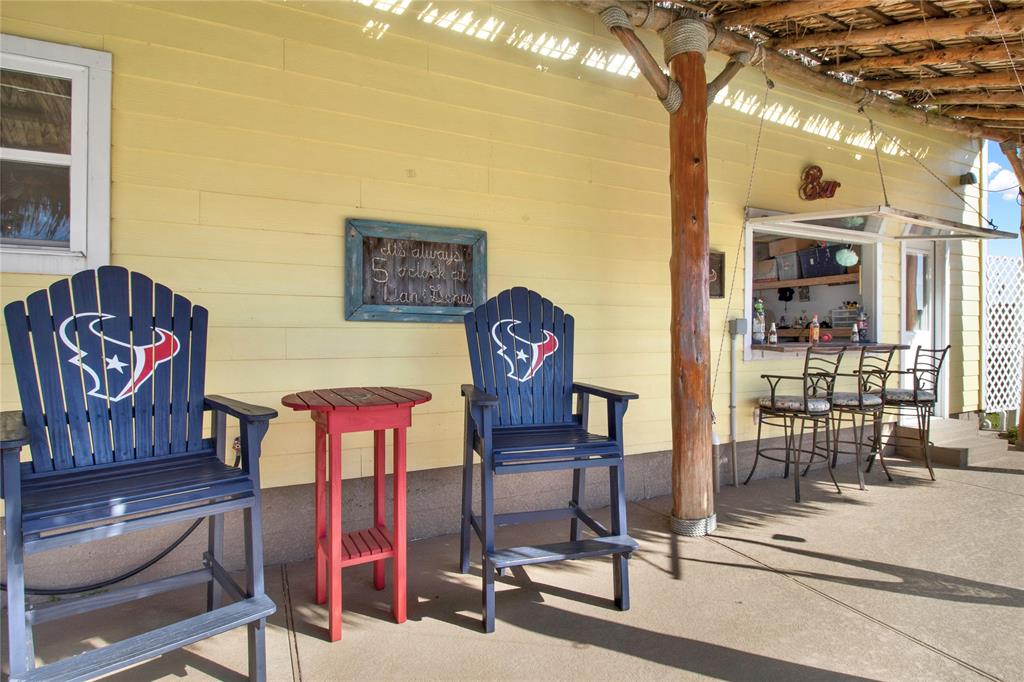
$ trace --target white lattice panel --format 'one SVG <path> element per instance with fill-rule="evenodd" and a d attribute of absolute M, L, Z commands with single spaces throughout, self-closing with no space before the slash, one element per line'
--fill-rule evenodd
<path fill-rule="evenodd" d="M 1022 365 L 1024 361 L 1024 262 L 1019 258 L 1000 256 L 987 256 L 984 267 L 984 329 L 982 343 L 985 370 L 983 404 L 986 412 L 996 412 L 1019 409 L 1021 397 Z"/>

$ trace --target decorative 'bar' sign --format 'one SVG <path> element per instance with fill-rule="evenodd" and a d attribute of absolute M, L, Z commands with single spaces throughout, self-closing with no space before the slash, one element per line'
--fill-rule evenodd
<path fill-rule="evenodd" d="M 436 227 L 349 218 L 346 222 L 346 262 L 345 317 L 349 320 L 384 320 L 410 322 L 460 322 L 463 315 L 486 300 L 486 233 L 480 230 Z"/>

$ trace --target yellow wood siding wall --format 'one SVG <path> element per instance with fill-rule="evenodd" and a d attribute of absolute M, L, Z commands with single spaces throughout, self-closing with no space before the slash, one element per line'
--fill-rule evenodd
<path fill-rule="evenodd" d="M 211 309 L 208 389 L 274 407 L 286 392 L 324 385 L 409 385 L 433 391 L 435 399 L 417 411 L 410 437 L 410 466 L 416 470 L 460 463 L 462 416 L 458 385 L 470 377 L 461 326 L 348 322 L 343 319 L 343 219 L 361 217 L 485 229 L 489 240 L 489 292 L 523 284 L 538 290 L 577 316 L 577 379 L 640 392 L 626 418 L 630 454 L 670 448 L 669 402 L 667 116 L 642 81 L 580 64 L 590 49 L 621 53 L 595 17 L 557 3 L 443 3 L 442 8 L 505 22 L 493 42 L 423 21 L 429 2 L 414 2 L 399 14 L 352 2 L 225 3 L 211 2 L 98 3 L 6 1 L 1 6 L 3 32 L 109 51 L 113 54 L 112 263 L 145 272 Z M 750 204 L 780 210 L 825 209 L 882 203 L 874 156 L 867 143 L 867 122 L 851 105 L 832 103 L 780 81 L 772 92 Z M 710 112 L 711 246 L 726 252 L 727 282 L 732 281 L 764 84 L 760 73 L 748 68 Z M 263 464 L 267 486 L 311 482 L 311 430 L 307 416 L 283 411 L 268 433 Z M 940 176 L 951 179 L 978 165 L 978 146 L 967 140 L 882 119 L 878 121 Z M 904 207 L 963 219 L 962 206 L 910 160 L 888 152 L 882 155 L 890 194 Z M 836 199 L 807 205 L 795 194 L 801 169 L 814 161 L 843 184 Z M 883 338 L 898 339 L 899 251 L 886 246 Z M 753 361 L 740 367 L 741 439 L 753 438 L 749 411 L 766 364 Z M 712 366 L 716 366 L 726 315 L 743 315 L 742 271 L 728 312 L 725 299 L 712 301 Z M 579 45 L 572 59 L 547 57 L 515 44 L 531 34 Z M 367 475 L 371 461 L 367 435 L 346 437 L 346 476 Z M 52 281 L 52 276 L 3 275 L 2 301 L 20 298 Z M 5 337 L 2 344 L 2 405 L 16 408 L 17 396 Z M 715 411 L 727 415 L 728 359 L 716 384 Z M 964 260 L 961 285 L 975 287 L 978 267 Z M 708 73 L 717 73 L 725 60 L 712 54 Z"/>
<path fill-rule="evenodd" d="M 949 373 L 949 400 L 951 412 L 969 411 L 981 409 L 982 352 L 981 341 L 981 290 L 982 282 L 981 261 L 981 246 L 978 241 L 965 242 L 951 242 L 949 250 L 949 342 L 951 346 L 948 362 L 952 369 Z"/>

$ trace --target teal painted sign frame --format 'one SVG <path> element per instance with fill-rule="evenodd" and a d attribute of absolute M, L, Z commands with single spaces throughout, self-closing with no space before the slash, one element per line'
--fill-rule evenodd
<path fill-rule="evenodd" d="M 440 227 L 360 219 L 345 219 L 345 320 L 352 320 L 443 323 L 461 322 L 464 315 L 487 300 L 486 232 L 475 229 Z M 364 240 L 368 237 L 464 245 L 472 247 L 473 260 L 471 288 L 474 303 L 470 306 L 436 306 L 364 303 Z"/>

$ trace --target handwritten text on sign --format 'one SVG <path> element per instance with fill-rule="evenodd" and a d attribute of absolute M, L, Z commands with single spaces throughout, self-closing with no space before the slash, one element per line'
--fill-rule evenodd
<path fill-rule="evenodd" d="M 475 304 L 473 293 L 473 245 L 368 236 L 363 239 L 363 303 L 375 305 L 444 306 L 472 308 Z"/>

